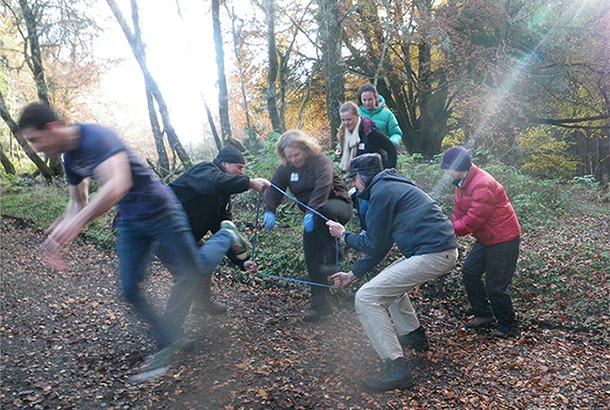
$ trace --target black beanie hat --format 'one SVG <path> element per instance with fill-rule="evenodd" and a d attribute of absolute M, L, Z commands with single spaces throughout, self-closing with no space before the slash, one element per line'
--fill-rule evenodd
<path fill-rule="evenodd" d="M 235 146 L 230 145 L 221 149 L 217 154 L 216 159 L 220 162 L 233 163 L 240 164 L 244 164 L 246 163 L 245 159 L 243 155 Z"/>

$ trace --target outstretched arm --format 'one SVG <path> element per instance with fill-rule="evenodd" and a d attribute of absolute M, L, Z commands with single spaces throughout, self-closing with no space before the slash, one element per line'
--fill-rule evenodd
<path fill-rule="evenodd" d="M 49 235 L 43 245 L 43 251 L 48 259 L 53 258 L 58 261 L 59 253 L 63 248 L 73 241 L 89 222 L 105 213 L 120 201 L 132 186 L 131 170 L 126 152 L 120 152 L 107 159 L 96 167 L 94 171 L 95 178 L 100 183 L 100 188 L 91 202 L 88 203 L 88 184 L 87 179 L 77 185 L 71 185 L 69 189 L 70 199 L 62 220 L 50 228 Z"/>
<path fill-rule="evenodd" d="M 249 184 L 249 189 L 256 190 L 254 191 L 262 192 L 268 188 L 270 187 L 270 183 L 267 179 L 261 178 L 257 178 L 253 179 L 250 179 Z"/>

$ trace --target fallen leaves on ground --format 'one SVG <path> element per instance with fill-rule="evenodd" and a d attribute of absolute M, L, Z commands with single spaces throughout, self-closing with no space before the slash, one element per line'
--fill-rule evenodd
<path fill-rule="evenodd" d="M 42 235 L 19 220 L 2 218 L 2 275 L 1 374 L 0 407 L 10 409 L 267 409 L 502 409 L 525 408 L 552 409 L 575 408 L 602 409 L 610 398 L 610 354 L 604 345 L 592 342 L 590 334 L 559 327 L 528 326 L 519 339 L 491 340 L 481 333 L 464 330 L 465 317 L 455 317 L 453 306 L 431 301 L 417 291 L 414 300 L 431 342 L 431 350 L 423 353 L 407 352 L 416 382 L 414 389 L 375 394 L 362 391 L 361 380 L 377 369 L 377 359 L 349 303 L 335 303 L 335 313 L 316 325 L 300 321 L 308 306 L 307 300 L 290 288 L 263 288 L 228 280 L 230 273 L 224 267 L 215 280 L 217 298 L 228 305 L 228 313 L 219 317 L 188 317 L 186 328 L 193 342 L 176 356 L 167 375 L 138 385 L 128 382 L 136 366 L 155 349 L 145 329 L 117 294 L 115 256 L 89 245 L 72 245 L 69 250 L 70 271 L 55 273 L 40 262 L 38 248 Z M 170 284 L 170 276 L 156 264 L 145 284 L 147 296 L 162 307 Z"/>

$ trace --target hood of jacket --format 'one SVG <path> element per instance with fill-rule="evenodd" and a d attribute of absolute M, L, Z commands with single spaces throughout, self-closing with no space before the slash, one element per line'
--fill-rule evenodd
<path fill-rule="evenodd" d="M 401 182 L 406 183 L 410 185 L 415 186 L 415 184 L 403 175 L 399 174 L 397 170 L 393 168 L 389 168 L 391 169 L 386 169 L 377 174 L 372 180 L 358 196 L 359 197 L 365 200 L 369 200 L 371 192 L 372 187 L 377 183 L 382 180 Z"/>
<path fill-rule="evenodd" d="M 385 99 L 380 95 L 378 95 L 377 103 L 377 107 L 372 110 L 366 109 L 364 106 L 360 106 L 360 111 L 361 109 L 364 114 L 366 114 L 370 116 L 374 116 L 385 108 L 386 104 Z"/>

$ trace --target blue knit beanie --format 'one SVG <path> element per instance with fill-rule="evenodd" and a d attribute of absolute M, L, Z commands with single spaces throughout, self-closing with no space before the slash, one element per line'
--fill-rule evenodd
<path fill-rule="evenodd" d="M 458 171 L 468 171 L 470 168 L 472 163 L 470 154 L 464 147 L 458 146 L 449 150 L 444 154 L 440 168 L 443 169 L 450 169 Z"/>

